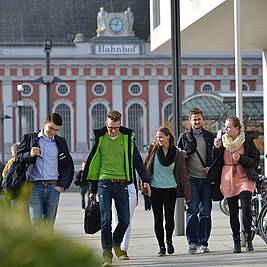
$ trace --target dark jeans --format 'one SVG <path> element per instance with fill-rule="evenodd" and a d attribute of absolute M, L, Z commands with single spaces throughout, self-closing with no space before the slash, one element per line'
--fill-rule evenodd
<path fill-rule="evenodd" d="M 163 189 L 151 187 L 151 201 L 154 218 L 154 230 L 160 247 L 164 246 L 164 238 L 163 215 L 163 208 L 164 210 L 165 224 L 166 238 L 167 242 L 171 242 L 174 228 L 175 224 L 174 223 L 174 214 L 176 199 L 176 188 L 173 188 Z"/>
<path fill-rule="evenodd" d="M 241 202 L 242 216 L 243 223 L 245 232 L 249 234 L 250 236 L 251 230 L 252 219 L 251 208 L 251 203 L 252 193 L 248 191 L 243 191 L 238 195 L 233 197 L 227 198 L 228 206 L 229 206 L 230 218 L 230 223 L 232 231 L 233 236 L 236 236 L 240 234 L 240 224 L 238 214 L 239 214 L 239 210 L 238 199 L 240 198 Z"/>
<path fill-rule="evenodd" d="M 107 181 L 98 181 L 98 189 L 99 201 L 101 216 L 101 242 L 103 250 L 111 254 L 112 247 L 113 245 L 118 246 L 121 244 L 124 235 L 126 231 L 129 224 L 130 213 L 129 209 L 128 188 L 126 183 L 115 182 Z M 112 211 L 111 209 L 112 199 L 114 199 L 115 205 L 117 211 L 118 219 L 118 223 L 116 228 L 113 233 L 113 238 L 112 235 L 112 229 L 111 225 L 112 221 Z"/>
<path fill-rule="evenodd" d="M 186 214 L 186 224 L 187 222 L 186 231 L 187 239 L 189 244 L 201 245 L 208 246 L 208 240 L 210 235 L 211 229 L 211 211 L 212 207 L 211 194 L 211 188 L 210 183 L 207 179 L 190 177 L 190 183 L 192 195 L 192 200 L 187 204 L 188 206 Z"/>

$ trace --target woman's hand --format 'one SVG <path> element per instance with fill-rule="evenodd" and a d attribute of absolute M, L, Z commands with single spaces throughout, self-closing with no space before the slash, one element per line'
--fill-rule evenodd
<path fill-rule="evenodd" d="M 240 154 L 236 153 L 232 153 L 234 154 L 232 156 L 235 161 L 238 162 L 240 158 Z"/>
<path fill-rule="evenodd" d="M 217 138 L 215 138 L 214 141 L 214 147 L 216 148 L 220 148 L 222 144 L 222 143 L 221 139 Z"/>

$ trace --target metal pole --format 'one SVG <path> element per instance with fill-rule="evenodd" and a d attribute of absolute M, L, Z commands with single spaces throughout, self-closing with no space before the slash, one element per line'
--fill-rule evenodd
<path fill-rule="evenodd" d="M 47 104 L 47 114 L 49 114 L 51 109 L 50 100 L 50 84 L 48 83 L 46 83 L 46 88 Z M 50 74 L 50 52 L 48 49 L 46 52 L 46 75 L 49 76 Z"/>
<path fill-rule="evenodd" d="M 234 24 L 235 46 L 235 77 L 236 99 L 236 115 L 240 120 L 241 124 L 243 124 L 243 102 L 242 81 L 242 61 L 240 45 L 240 0 L 234 0 Z M 244 243 L 244 237 L 243 233 L 244 227 L 242 217 L 242 210 L 240 210 L 239 215 L 239 220 L 241 224 L 241 244 L 243 247 Z"/>
<path fill-rule="evenodd" d="M 179 137 L 180 133 L 182 119 L 181 112 L 181 96 L 180 98 L 181 92 L 181 53 L 180 30 L 180 0 L 171 0 L 171 22 L 172 44 L 172 67 L 173 72 L 172 76 L 173 98 L 173 115 L 174 133 L 177 138 Z M 176 203 L 175 220 L 175 235 L 184 235 L 184 201 L 181 199 L 177 199 Z"/>
<path fill-rule="evenodd" d="M 236 115 L 240 120 L 243 125 L 243 105 L 242 78 L 242 61 L 240 45 L 240 0 L 235 0 L 234 3 L 234 24 L 235 44 L 235 77 L 236 97 Z"/>

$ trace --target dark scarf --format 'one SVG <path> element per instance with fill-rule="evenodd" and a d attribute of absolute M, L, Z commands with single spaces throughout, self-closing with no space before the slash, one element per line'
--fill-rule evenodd
<path fill-rule="evenodd" d="M 160 165 L 166 166 L 170 166 L 174 161 L 174 160 L 176 153 L 176 148 L 174 145 L 170 147 L 166 155 L 166 157 L 162 149 L 162 147 L 158 147 L 157 151 L 157 155 L 160 163 L 162 164 Z"/>

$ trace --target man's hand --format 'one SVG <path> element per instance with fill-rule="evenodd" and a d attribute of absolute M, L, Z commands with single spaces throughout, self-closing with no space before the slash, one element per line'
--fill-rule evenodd
<path fill-rule="evenodd" d="M 145 196 L 146 195 L 151 196 L 151 189 L 149 183 L 144 182 L 143 185 L 143 190 L 142 190 Z"/>
<path fill-rule="evenodd" d="M 55 186 L 55 190 L 61 193 L 62 192 L 64 191 L 64 188 L 59 186 Z"/>
<path fill-rule="evenodd" d="M 31 157 L 40 156 L 41 155 L 41 151 L 39 147 L 33 147 L 32 146 L 31 151 L 30 153 Z"/>
<path fill-rule="evenodd" d="M 91 201 L 96 202 L 96 193 L 90 193 L 89 198 Z"/>

